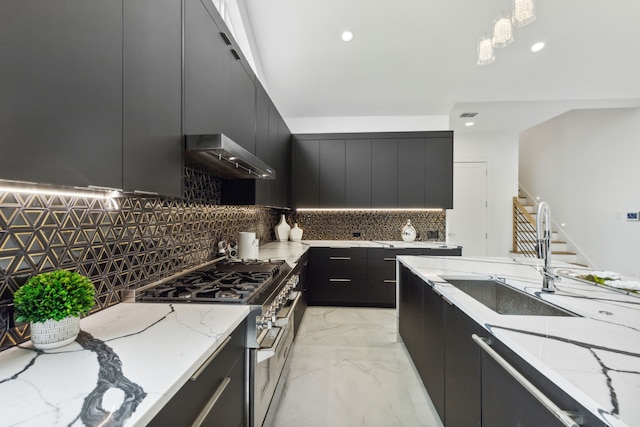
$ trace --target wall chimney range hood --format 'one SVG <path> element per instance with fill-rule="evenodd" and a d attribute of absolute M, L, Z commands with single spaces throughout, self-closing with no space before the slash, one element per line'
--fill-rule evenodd
<path fill-rule="evenodd" d="M 213 175 L 227 179 L 276 179 L 276 173 L 274 169 L 232 140 L 223 134 L 212 134 L 208 135 L 185 135 L 185 157 L 200 165 Z"/>

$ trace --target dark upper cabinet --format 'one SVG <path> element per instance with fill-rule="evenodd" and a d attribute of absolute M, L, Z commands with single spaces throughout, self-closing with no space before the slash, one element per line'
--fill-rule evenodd
<path fill-rule="evenodd" d="M 0 144 L 2 151 L 0 158 L 0 178 L 61 185 L 122 187 L 122 100 L 123 87 L 122 66 L 123 2 L 119 0 L 88 1 L 78 0 L 0 1 L 0 16 L 5 17 L 0 28 L 0 55 L 2 62 L 0 69 Z"/>
<path fill-rule="evenodd" d="M 437 134 L 425 141 L 425 159 L 424 163 L 425 181 L 425 202 L 424 206 L 427 208 L 453 208 L 453 135 L 451 131 L 448 135 L 443 135 Z"/>
<path fill-rule="evenodd" d="M 370 139 L 357 139 L 348 141 L 350 142 L 345 146 L 345 163 L 346 167 L 345 174 L 345 205 L 354 208 L 367 208 L 372 206 L 371 196 L 372 178 L 372 144 Z"/>
<path fill-rule="evenodd" d="M 325 140 L 320 143 L 319 150 L 319 177 L 320 181 L 319 194 L 319 202 L 322 207 L 335 208 L 340 208 L 345 207 L 346 198 L 345 175 L 346 166 L 345 159 L 345 140 Z"/>
<path fill-rule="evenodd" d="M 167 196 L 182 197 L 182 189 L 182 8 L 180 2 L 168 0 L 140 0 L 132 2 L 124 2 L 124 30 L 123 59 L 124 93 L 123 172 L 123 189 L 128 190 L 139 190 L 158 193 Z"/>
<path fill-rule="evenodd" d="M 297 141 L 294 135 L 294 143 L 292 149 L 292 190 L 293 204 L 297 207 L 319 207 L 320 181 L 320 140 L 311 140 Z"/>
<path fill-rule="evenodd" d="M 345 208 L 452 208 L 453 192 L 453 133 L 449 131 L 434 132 L 379 133 L 371 134 L 313 134 L 293 136 L 294 151 L 293 166 L 294 174 L 292 182 L 294 207 Z M 317 159 L 307 154 L 317 151 Z"/>
<path fill-rule="evenodd" d="M 393 208 L 398 207 L 398 164 L 397 160 L 398 156 L 398 143 L 396 139 L 380 138 L 372 140 L 372 173 L 371 177 L 372 183 L 372 207 L 385 208 Z"/>
<path fill-rule="evenodd" d="M 243 64 L 244 60 L 228 29 L 212 3 L 199 0 L 185 0 L 184 47 L 184 65 L 185 69 L 184 84 L 184 117 L 186 134 L 212 134 L 223 133 L 249 151 L 255 153 L 256 90 L 254 77 L 250 70 Z"/>
<path fill-rule="evenodd" d="M 398 140 L 397 187 L 398 206 L 421 208 L 425 206 L 425 153 L 426 147 L 425 138 L 408 138 L 403 140 Z"/>
<path fill-rule="evenodd" d="M 276 170 L 276 179 L 270 180 L 257 179 L 253 180 L 240 179 L 234 180 L 223 180 L 222 189 L 222 203 L 232 205 L 258 205 L 278 207 L 290 207 L 289 183 L 291 175 L 291 136 L 290 131 L 266 92 L 259 82 L 257 82 L 256 111 L 255 131 L 256 131 L 255 155 Z"/>

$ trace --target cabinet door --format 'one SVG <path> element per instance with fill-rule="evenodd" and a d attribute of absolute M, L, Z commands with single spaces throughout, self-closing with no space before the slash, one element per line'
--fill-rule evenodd
<path fill-rule="evenodd" d="M 424 162 L 425 152 L 425 138 L 409 138 L 398 140 L 398 207 L 403 208 L 423 208 L 425 201 L 425 166 Z"/>
<path fill-rule="evenodd" d="M 371 178 L 372 184 L 372 207 L 377 208 L 396 208 L 398 205 L 398 145 L 396 139 L 374 139 L 372 142 L 372 174 Z"/>
<path fill-rule="evenodd" d="M 458 308 L 449 304 L 445 304 L 445 375 L 444 394 L 445 408 L 444 420 L 447 426 L 481 426 L 481 350 L 471 337 L 473 333 L 482 336 L 487 336 L 487 332 Z"/>
<path fill-rule="evenodd" d="M 346 196 L 346 206 L 350 208 L 368 208 L 372 207 L 371 200 L 372 183 L 371 179 L 372 175 L 371 143 L 371 139 L 346 140 L 345 154 L 346 164 L 345 188 Z"/>
<path fill-rule="evenodd" d="M 177 197 L 182 197 L 182 11 L 181 3 L 168 0 L 140 0 L 132 2 L 124 2 L 124 100 L 123 185 L 125 190 L 142 190 Z"/>
<path fill-rule="evenodd" d="M 345 148 L 345 140 L 322 140 L 320 143 L 320 162 L 319 166 L 320 172 L 320 190 L 319 199 L 320 207 L 331 208 L 336 208 L 345 207 L 346 199 L 346 186 L 345 181 L 346 177 Z"/>
<path fill-rule="evenodd" d="M 320 158 L 320 140 L 296 140 L 294 137 L 293 146 L 293 154 L 292 187 L 294 205 L 299 208 L 318 207 L 319 205 L 320 174 L 319 170 Z"/>
<path fill-rule="evenodd" d="M 222 37 L 221 32 L 214 20 L 212 15 L 217 13 L 211 2 L 206 6 L 199 0 L 184 0 L 185 13 L 184 36 L 184 65 L 185 69 L 184 84 L 184 117 L 185 134 L 208 134 L 228 132 L 231 63 L 232 59 L 229 47 Z"/>
<path fill-rule="evenodd" d="M 424 288 L 423 295 L 423 320 L 421 329 L 424 336 L 424 345 L 422 362 L 417 365 L 418 371 L 420 374 L 426 389 L 441 419 L 447 422 L 447 425 L 456 426 L 448 423 L 445 418 L 445 351 L 444 310 L 445 304 L 441 296 L 435 292 L 432 288 L 421 279 L 416 276 Z"/>
<path fill-rule="evenodd" d="M 274 106 L 271 110 L 277 119 L 278 129 L 278 143 L 277 145 L 279 154 L 278 158 L 276 186 L 277 186 L 277 193 L 276 206 L 291 207 L 291 194 L 290 190 L 292 162 L 291 146 L 292 144 L 291 133 L 284 120 Z"/>
<path fill-rule="evenodd" d="M 425 173 L 425 200 L 424 207 L 429 208 L 444 208 L 449 209 L 453 208 L 453 133 L 448 137 L 426 138 L 424 167 Z"/>
<path fill-rule="evenodd" d="M 371 305 L 379 307 L 396 307 L 396 291 L 397 287 L 396 278 L 396 255 L 422 255 L 422 249 L 398 249 L 376 248 L 368 248 L 368 277 L 367 300 Z"/>
<path fill-rule="evenodd" d="M 281 172 L 277 166 L 273 163 L 273 159 L 271 155 L 273 143 L 276 139 L 272 137 L 270 129 L 270 116 L 271 102 L 265 90 L 258 81 L 256 96 L 256 139 L 255 152 L 256 156 L 269 165 L 275 168 L 277 178 Z M 255 203 L 261 205 L 270 205 L 271 195 L 270 193 L 272 180 L 256 180 L 255 185 Z"/>
<path fill-rule="evenodd" d="M 91 1 L 75 0 L 0 1 L 0 14 L 3 18 L 0 27 L 0 59 L 0 144 L 2 148 L 0 159 L 0 178 L 62 185 L 81 186 L 96 185 L 122 189 L 122 0 Z"/>
<path fill-rule="evenodd" d="M 256 109 L 256 95 L 255 80 L 251 71 L 242 63 L 245 61 L 242 56 L 236 57 L 233 54 L 240 55 L 238 47 L 226 52 L 227 60 L 230 68 L 228 86 L 229 94 L 227 107 L 228 113 L 228 121 L 225 133 L 234 141 L 253 154 L 256 153 L 255 131 Z M 226 34 L 231 34 L 228 30 L 224 29 Z"/>

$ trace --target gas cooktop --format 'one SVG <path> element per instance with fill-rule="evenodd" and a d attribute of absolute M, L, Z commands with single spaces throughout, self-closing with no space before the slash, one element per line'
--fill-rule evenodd
<path fill-rule="evenodd" d="M 230 259 L 218 262 L 206 267 L 180 275 L 156 285 L 148 287 L 137 293 L 136 301 L 145 302 L 175 302 L 261 304 L 258 300 L 260 295 L 278 285 L 286 275 L 290 269 L 284 260 L 271 260 L 265 261 L 259 260 L 243 261 Z"/>

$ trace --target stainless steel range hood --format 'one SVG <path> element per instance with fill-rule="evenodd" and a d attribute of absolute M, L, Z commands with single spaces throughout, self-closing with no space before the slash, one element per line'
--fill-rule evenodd
<path fill-rule="evenodd" d="M 251 153 L 223 134 L 212 134 L 210 135 L 186 135 L 185 150 L 185 157 L 195 162 L 215 176 L 230 179 L 275 179 L 276 171 Z"/>

